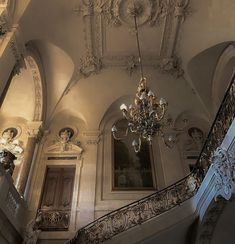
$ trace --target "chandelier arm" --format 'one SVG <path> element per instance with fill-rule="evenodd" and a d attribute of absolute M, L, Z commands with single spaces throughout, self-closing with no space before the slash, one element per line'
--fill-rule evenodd
<path fill-rule="evenodd" d="M 112 131 L 113 136 L 115 140 L 122 140 L 126 137 L 127 137 L 129 129 L 128 126 L 126 130 L 125 129 L 125 134 L 124 135 L 119 137 L 117 136 L 115 131 Z"/>
<path fill-rule="evenodd" d="M 162 109 L 162 114 L 161 112 L 160 117 L 156 112 L 155 118 L 156 118 L 158 122 L 162 120 L 165 115 L 166 110 L 164 106 Z"/>
<path fill-rule="evenodd" d="M 134 124 L 133 127 L 131 124 L 129 127 L 131 132 L 134 133 L 138 132 L 136 131 L 138 130 L 133 128 Z"/>
<path fill-rule="evenodd" d="M 140 49 L 139 37 L 138 32 L 138 27 L 136 18 L 136 14 L 134 14 L 134 20 L 135 26 L 136 38 L 138 51 L 138 55 L 139 55 L 138 59 L 140 66 L 141 79 L 143 80 L 144 78 L 143 67 L 142 63 L 142 59 Z"/>

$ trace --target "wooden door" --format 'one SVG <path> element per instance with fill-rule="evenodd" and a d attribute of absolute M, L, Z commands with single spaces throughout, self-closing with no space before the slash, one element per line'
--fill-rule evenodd
<path fill-rule="evenodd" d="M 50 231 L 55 230 L 68 230 L 69 226 L 70 215 L 72 202 L 72 197 L 74 180 L 75 170 L 74 168 L 66 168 L 52 167 L 47 169 L 42 195 L 40 207 L 38 211 L 42 218 L 41 229 Z"/>

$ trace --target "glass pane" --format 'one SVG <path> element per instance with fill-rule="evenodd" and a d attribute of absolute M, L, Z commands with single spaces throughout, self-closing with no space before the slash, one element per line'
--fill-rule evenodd
<path fill-rule="evenodd" d="M 133 150 L 132 143 L 133 139 L 137 139 L 133 134 L 127 134 L 129 135 L 122 140 L 117 140 L 113 139 L 114 158 L 113 173 L 113 179 L 114 177 L 113 183 L 114 189 L 118 189 L 123 190 L 123 189 L 130 190 L 136 190 L 151 189 L 154 187 L 153 183 L 153 179 L 151 163 L 149 146 L 147 142 L 143 141 L 142 144 L 141 149 L 139 153 L 135 153 L 134 148 Z M 124 135 L 127 125 L 125 120 L 121 120 L 116 123 L 119 132 L 119 136 Z"/>

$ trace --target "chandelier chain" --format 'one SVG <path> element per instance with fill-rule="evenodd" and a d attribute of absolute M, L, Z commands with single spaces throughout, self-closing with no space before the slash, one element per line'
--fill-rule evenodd
<path fill-rule="evenodd" d="M 140 67 L 141 80 L 142 79 L 144 78 L 143 67 L 142 62 L 142 58 L 140 49 L 139 36 L 138 31 L 138 27 L 137 23 L 136 14 L 134 14 L 134 18 L 135 28 L 136 37 L 138 52 L 139 57 L 138 58 L 139 63 Z"/>

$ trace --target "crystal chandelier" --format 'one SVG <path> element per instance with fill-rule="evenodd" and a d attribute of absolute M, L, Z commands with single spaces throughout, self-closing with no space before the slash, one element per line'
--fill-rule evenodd
<path fill-rule="evenodd" d="M 141 147 L 142 140 L 146 140 L 150 145 L 155 134 L 164 137 L 164 134 L 162 130 L 163 122 L 167 108 L 167 104 L 166 100 L 162 98 L 158 99 L 154 93 L 147 87 L 146 80 L 143 73 L 143 69 L 140 48 L 137 22 L 136 18 L 138 9 L 134 6 L 131 13 L 134 17 L 135 30 L 139 59 L 140 72 L 141 76 L 137 89 L 135 96 L 134 105 L 130 105 L 128 108 L 125 104 L 120 105 L 120 110 L 127 121 L 128 125 L 124 136 L 127 136 L 128 132 L 134 133 L 138 136 L 138 140 L 133 140 L 132 145 L 136 153 L 140 151 Z M 115 125 L 112 128 L 112 132 L 114 139 L 119 140 L 123 139 L 123 137 L 118 137 L 117 132 L 119 131 Z M 168 138 L 170 144 L 173 143 L 174 137 L 170 142 L 171 138 Z"/>

